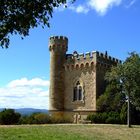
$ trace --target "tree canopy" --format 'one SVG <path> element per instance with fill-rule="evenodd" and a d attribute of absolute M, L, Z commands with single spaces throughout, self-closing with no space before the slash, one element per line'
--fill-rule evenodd
<path fill-rule="evenodd" d="M 140 55 L 136 53 L 132 52 L 128 58 L 126 59 L 124 63 L 112 68 L 111 71 L 106 74 L 106 80 L 107 80 L 111 83 L 113 81 L 117 81 L 117 85 L 119 85 L 121 89 L 122 93 L 123 93 L 127 96 L 126 97 L 130 96 L 130 100 L 131 104 L 133 104 L 136 108 L 136 109 L 140 110 Z"/>
<path fill-rule="evenodd" d="M 110 71 L 106 73 L 105 79 L 107 80 L 108 84 L 108 85 L 104 94 L 100 96 L 98 100 L 97 101 L 97 106 L 99 110 L 103 112 L 107 111 L 108 112 L 113 111 L 118 112 L 122 115 L 119 116 L 126 116 L 126 102 L 128 105 L 127 109 L 128 111 L 128 116 L 127 114 L 128 120 L 127 119 L 129 128 L 130 126 L 130 116 L 134 115 L 132 119 L 134 123 L 134 120 L 138 119 L 137 123 L 138 122 L 140 121 L 137 116 L 139 116 L 140 112 L 140 55 L 136 53 L 132 52 L 128 58 L 122 64 L 118 64 L 116 67 L 112 67 Z"/>
<path fill-rule="evenodd" d="M 1 112 L 0 113 L 0 124 L 10 125 L 11 124 L 17 124 L 21 116 L 18 112 L 17 114 L 13 109 L 5 109 Z"/>
<path fill-rule="evenodd" d="M 102 111 L 103 112 L 108 112 L 112 111 L 117 112 L 121 112 L 121 109 L 123 105 L 126 101 L 125 94 L 121 92 L 121 89 L 117 82 L 114 82 L 114 81 L 110 83 L 107 87 L 104 94 L 103 93 L 97 101 L 97 106 L 98 110 Z"/>
<path fill-rule="evenodd" d="M 8 48 L 10 41 L 9 35 L 12 34 L 17 34 L 21 35 L 22 39 L 25 36 L 29 35 L 29 29 L 32 28 L 39 26 L 37 25 L 42 25 L 42 27 L 46 26 L 50 27 L 50 25 L 49 21 L 52 16 L 53 11 L 55 7 L 59 7 L 60 5 L 68 3 L 67 2 L 67 0 L 1 0 L 0 3 L 0 46 Z M 71 0 L 72 3 L 75 0 Z"/>

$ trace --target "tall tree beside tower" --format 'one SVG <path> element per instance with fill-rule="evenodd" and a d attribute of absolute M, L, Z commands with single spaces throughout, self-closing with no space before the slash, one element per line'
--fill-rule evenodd
<path fill-rule="evenodd" d="M 116 84 L 120 87 L 122 94 L 125 94 L 127 103 L 128 104 L 127 119 L 127 124 L 129 128 L 131 125 L 131 117 L 130 119 L 131 113 L 131 105 L 135 106 L 136 110 L 140 110 L 140 55 L 136 53 L 132 52 L 134 53 L 130 53 L 130 56 L 126 59 L 124 63 L 117 66 L 118 67 L 113 67 L 110 72 L 107 73 L 106 78 L 109 82 L 116 81 L 117 81 Z"/>

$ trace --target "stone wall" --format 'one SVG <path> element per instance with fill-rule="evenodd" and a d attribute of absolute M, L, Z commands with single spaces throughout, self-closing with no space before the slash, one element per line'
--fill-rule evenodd
<path fill-rule="evenodd" d="M 77 123 L 81 120 L 85 119 L 88 114 L 93 113 L 97 111 L 96 102 L 99 96 L 104 93 L 105 88 L 106 84 L 104 78 L 106 71 L 110 69 L 111 67 L 112 66 L 122 62 L 117 59 L 110 56 L 108 56 L 107 51 L 105 54 L 97 52 L 98 51 L 88 52 L 84 54 L 78 54 L 76 51 L 72 54 L 66 54 L 66 52 L 68 48 L 68 40 L 66 37 L 60 36 L 61 37 L 56 36 L 54 37 L 50 37 L 49 45 L 50 55 L 50 94 L 49 98 L 50 106 L 50 112 L 51 112 L 55 115 L 59 116 L 63 116 L 64 115 L 70 117 L 74 122 L 78 119 Z M 83 96 L 81 100 L 73 100 L 73 96 L 75 84 L 79 81 L 80 85 L 81 84 Z"/>
<path fill-rule="evenodd" d="M 81 69 L 80 68 L 71 70 L 65 70 L 65 88 L 64 105 L 64 109 L 67 110 L 94 110 L 95 112 L 96 108 L 96 87 L 95 70 L 95 66 L 89 67 L 88 66 Z M 76 82 L 78 81 L 82 84 L 83 90 L 83 96 L 84 94 L 83 100 L 79 101 L 73 101 L 73 90 L 75 82 Z"/>

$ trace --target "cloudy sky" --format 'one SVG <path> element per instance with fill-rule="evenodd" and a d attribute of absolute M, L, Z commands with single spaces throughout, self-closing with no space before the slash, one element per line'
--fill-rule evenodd
<path fill-rule="evenodd" d="M 49 63 L 50 59 L 49 57 L 48 42 L 49 36 L 56 35 L 63 35 L 69 37 L 69 46 L 68 53 L 72 53 L 75 49 L 80 53 L 97 50 L 101 52 L 105 52 L 107 50 L 110 55 L 123 60 L 128 56 L 128 52 L 136 51 L 136 52 L 140 53 L 140 0 L 76 0 L 75 4 L 68 3 L 66 9 L 64 5 L 59 8 L 54 10 L 53 18 L 50 20 L 51 26 L 48 30 L 47 26 L 44 30 L 40 27 L 30 31 L 30 35 L 23 40 L 17 35 L 11 37 L 10 49 L 0 49 L 0 108 L 20 108 L 27 107 L 48 109 L 49 83 Z"/>

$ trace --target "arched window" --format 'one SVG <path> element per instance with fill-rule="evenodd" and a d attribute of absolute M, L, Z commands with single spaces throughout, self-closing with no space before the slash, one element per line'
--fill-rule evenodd
<path fill-rule="evenodd" d="M 78 88 L 74 87 L 73 97 L 73 101 L 76 101 L 77 99 L 77 89 Z"/>
<path fill-rule="evenodd" d="M 80 100 L 78 101 L 83 100 L 83 95 L 82 86 L 81 86 L 79 81 L 77 81 L 75 87 L 74 85 L 73 96 L 73 101 L 77 101 Z"/>
<path fill-rule="evenodd" d="M 79 100 L 82 100 L 82 87 L 80 85 L 78 91 L 79 89 Z"/>

